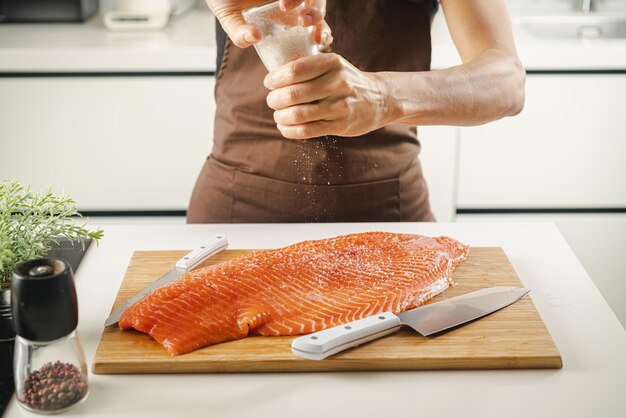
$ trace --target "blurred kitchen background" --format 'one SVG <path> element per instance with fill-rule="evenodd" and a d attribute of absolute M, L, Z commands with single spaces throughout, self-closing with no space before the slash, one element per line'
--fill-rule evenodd
<path fill-rule="evenodd" d="M 92 223 L 182 223 L 189 196 L 200 167 L 211 150 L 214 106 L 215 59 L 214 20 L 203 0 L 101 0 L 0 0 L 0 178 L 15 178 L 36 188 L 51 186 L 56 191 L 65 191 L 79 202 L 79 209 L 91 217 Z M 622 323 L 626 326 L 626 274 L 623 269 L 626 255 L 626 0 L 508 0 L 519 54 L 527 70 L 526 105 L 521 115 L 479 127 L 425 127 L 418 129 L 423 146 L 422 159 L 435 214 L 440 222 L 554 221 Z M 440 10 L 433 24 L 433 69 L 447 68 L 460 62 Z"/>

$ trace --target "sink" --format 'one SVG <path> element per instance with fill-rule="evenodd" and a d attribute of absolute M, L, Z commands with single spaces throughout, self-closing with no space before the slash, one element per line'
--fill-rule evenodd
<path fill-rule="evenodd" d="M 513 18 L 514 25 L 524 30 L 534 37 L 544 39 L 583 39 L 606 38 L 626 38 L 626 15 L 606 15 L 584 14 L 574 14 L 576 15 L 544 16 L 518 16 Z"/>

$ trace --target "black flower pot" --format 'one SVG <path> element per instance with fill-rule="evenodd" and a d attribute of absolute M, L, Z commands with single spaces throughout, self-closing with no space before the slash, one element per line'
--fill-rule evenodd
<path fill-rule="evenodd" d="M 12 396 L 14 390 L 13 369 L 13 353 L 15 334 L 11 311 L 11 293 L 9 289 L 0 289 L 0 415 L 1 417 L 7 405 Z"/>

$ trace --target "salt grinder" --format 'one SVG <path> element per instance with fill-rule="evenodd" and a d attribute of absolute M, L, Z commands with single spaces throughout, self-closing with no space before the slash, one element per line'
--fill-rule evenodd
<path fill-rule="evenodd" d="M 78 310 L 77 297 L 71 268 L 65 261 L 57 259 L 38 259 L 21 263 L 15 269 L 12 280 L 12 312 L 16 334 L 14 360 L 14 373 L 16 397 L 20 405 L 29 411 L 46 414 L 61 412 L 84 400 L 88 392 L 88 372 L 83 349 L 76 330 L 78 322 Z"/>
<path fill-rule="evenodd" d="M 289 62 L 304 57 L 320 54 L 320 47 L 315 43 L 313 38 L 314 26 L 304 27 L 300 26 L 298 18 L 304 7 L 303 3 L 295 8 L 287 11 L 280 10 L 279 1 L 274 1 L 269 3 L 243 10 L 242 14 L 246 22 L 255 26 L 261 31 L 262 39 L 255 44 L 255 48 L 267 70 L 272 71 Z"/>

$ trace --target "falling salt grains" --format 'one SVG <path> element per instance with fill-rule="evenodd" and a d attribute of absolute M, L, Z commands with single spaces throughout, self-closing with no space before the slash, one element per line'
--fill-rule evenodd
<path fill-rule="evenodd" d="M 335 137 L 324 136 L 318 138 L 301 140 L 296 143 L 296 151 L 300 156 L 294 159 L 294 168 L 299 182 L 306 184 L 308 190 L 294 189 L 303 199 L 302 210 L 302 215 L 305 221 L 314 222 L 333 219 L 339 202 L 322 200 L 317 197 L 326 192 L 319 187 L 331 186 L 338 183 L 337 180 L 341 178 L 342 167 L 338 159 L 343 154 L 337 145 L 338 141 Z"/>

